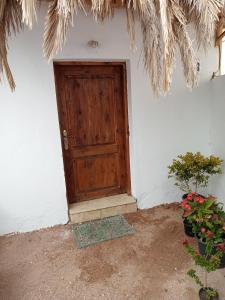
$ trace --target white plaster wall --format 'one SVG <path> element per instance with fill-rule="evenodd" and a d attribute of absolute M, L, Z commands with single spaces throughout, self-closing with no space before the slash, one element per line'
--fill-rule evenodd
<path fill-rule="evenodd" d="M 210 154 L 210 90 L 208 82 L 212 73 L 217 67 L 216 51 L 212 50 L 207 56 L 201 54 L 201 80 L 199 88 L 191 92 L 185 87 L 181 66 L 177 64 L 171 93 L 168 97 L 155 98 L 150 87 L 149 80 L 144 71 L 141 60 L 139 46 L 135 53 L 130 50 L 129 39 L 126 30 L 126 20 L 124 12 L 118 11 L 114 19 L 103 24 L 94 23 L 91 17 L 77 16 L 74 29 L 70 33 L 67 44 L 56 59 L 76 59 L 127 60 L 128 64 L 129 119 L 131 135 L 130 140 L 132 189 L 133 195 L 137 198 L 139 208 L 151 207 L 162 203 L 176 201 L 180 193 L 167 178 L 167 167 L 178 154 L 188 151 L 199 151 Z M 9 58 L 15 77 L 17 85 L 16 92 L 12 95 L 6 86 L 0 86 L 0 135 L 1 139 L 0 156 L 0 234 L 18 231 L 27 231 L 67 222 L 67 206 L 57 112 L 52 64 L 47 64 L 43 58 L 41 49 L 45 6 L 39 16 L 39 24 L 31 31 L 26 31 L 10 41 L 10 53 Z M 92 39 L 100 41 L 101 45 L 100 49 L 91 49 L 86 46 L 87 42 Z M 139 31 L 137 45 L 141 44 Z"/>
<path fill-rule="evenodd" d="M 211 101 L 211 125 L 210 136 L 212 153 L 219 156 L 224 160 L 223 169 L 223 174 L 219 176 L 213 180 L 212 191 L 218 198 L 218 199 L 225 204 L 225 76 L 221 76 L 216 78 L 210 83 Z"/>

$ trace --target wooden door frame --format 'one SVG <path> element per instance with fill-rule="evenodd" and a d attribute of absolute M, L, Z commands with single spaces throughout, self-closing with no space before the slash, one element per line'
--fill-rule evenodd
<path fill-rule="evenodd" d="M 81 66 L 90 66 L 88 65 L 97 66 L 118 66 L 122 67 L 123 83 L 123 99 L 124 117 L 125 115 L 124 122 L 124 127 L 126 132 L 125 137 L 125 149 L 126 161 L 127 183 L 127 194 L 131 196 L 131 185 L 130 162 L 130 157 L 129 138 L 130 134 L 129 127 L 128 108 L 127 77 L 127 66 L 126 61 L 87 61 L 67 60 L 53 60 L 53 64 L 55 83 L 56 98 L 57 106 L 58 117 L 60 132 L 61 146 L 63 154 L 64 177 L 66 181 L 65 174 L 64 148 L 62 129 L 63 128 L 62 124 L 64 123 L 63 119 L 63 115 L 61 111 L 61 106 L 59 98 L 59 90 L 58 92 L 59 87 L 57 85 L 55 73 L 55 68 L 58 66 L 74 66 L 72 65 Z M 70 204 L 69 201 L 67 196 L 67 203 Z"/>

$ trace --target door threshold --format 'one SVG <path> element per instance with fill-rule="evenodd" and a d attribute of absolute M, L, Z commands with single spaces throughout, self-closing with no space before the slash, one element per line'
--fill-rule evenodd
<path fill-rule="evenodd" d="M 80 223 L 112 216 L 135 212 L 137 211 L 137 205 L 136 201 L 133 197 L 126 194 L 120 194 L 116 195 L 87 201 L 84 201 L 72 204 L 69 205 L 69 215 L 71 223 Z"/>

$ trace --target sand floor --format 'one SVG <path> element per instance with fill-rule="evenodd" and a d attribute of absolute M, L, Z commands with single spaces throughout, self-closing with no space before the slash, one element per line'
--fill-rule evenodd
<path fill-rule="evenodd" d="M 71 233 L 71 225 L 57 226 L 52 228 L 29 233 L 0 237 L 0 300 L 34 300 L 38 299 L 45 300 L 59 300 L 84 299 L 88 300 L 101 299 L 120 300 L 124 299 L 155 300 L 198 300 L 198 288 L 186 274 L 187 270 L 194 265 L 183 249 L 182 242 L 185 238 L 179 210 L 176 204 L 160 206 L 152 209 L 143 210 L 133 214 L 126 215 L 127 220 L 134 226 L 137 232 L 132 236 L 128 236 L 112 241 L 108 241 L 86 249 L 77 249 Z M 225 269 L 211 273 L 209 280 L 212 286 L 217 288 L 220 294 L 220 299 L 225 300 Z"/>

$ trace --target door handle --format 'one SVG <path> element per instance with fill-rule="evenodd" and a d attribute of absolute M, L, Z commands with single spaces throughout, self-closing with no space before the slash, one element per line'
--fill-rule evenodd
<path fill-rule="evenodd" d="M 68 137 L 67 130 L 63 130 L 63 137 L 64 149 L 67 150 L 69 149 Z"/>

